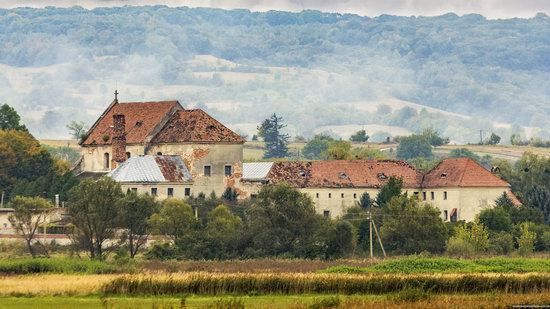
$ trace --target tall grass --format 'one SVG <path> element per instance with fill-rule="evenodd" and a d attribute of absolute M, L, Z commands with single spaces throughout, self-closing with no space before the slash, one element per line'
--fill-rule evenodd
<path fill-rule="evenodd" d="M 121 276 L 104 285 L 103 290 L 106 294 L 135 295 L 163 295 L 186 294 L 216 295 L 227 294 L 245 295 L 250 291 L 254 291 L 259 294 L 382 294 L 396 292 L 406 289 L 419 289 L 433 293 L 472 293 L 495 292 L 520 293 L 546 291 L 550 290 L 550 274 L 512 274 L 490 275 L 474 274 L 452 275 L 390 275 L 370 274 L 364 275 L 330 274 L 231 274 L 192 273 L 179 275 L 135 276 Z"/>
<path fill-rule="evenodd" d="M 26 259 L 0 260 L 0 274 L 20 274 L 43 273 L 78 273 L 97 274 L 116 273 L 131 271 L 131 267 L 124 267 L 100 261 L 69 259 L 34 259 L 28 258 Z"/>
<path fill-rule="evenodd" d="M 510 258 L 485 258 L 481 259 L 465 260 L 445 258 L 426 258 L 408 257 L 383 261 L 377 264 L 366 267 L 356 267 L 343 265 L 328 268 L 320 272 L 331 273 L 435 273 L 516 273 L 539 272 L 550 272 L 550 259 Z"/>

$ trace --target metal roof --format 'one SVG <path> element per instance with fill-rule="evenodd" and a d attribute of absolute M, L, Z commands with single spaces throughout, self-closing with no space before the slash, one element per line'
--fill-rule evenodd
<path fill-rule="evenodd" d="M 252 162 L 250 163 L 243 163 L 243 179 L 248 180 L 259 180 L 266 179 L 269 172 L 273 166 L 273 162 Z"/>
<path fill-rule="evenodd" d="M 157 156 L 146 155 L 142 156 L 131 157 L 107 175 L 118 182 L 139 182 L 141 183 L 152 182 L 156 183 L 161 182 L 185 182 L 193 180 L 181 157 L 177 156 Z"/>

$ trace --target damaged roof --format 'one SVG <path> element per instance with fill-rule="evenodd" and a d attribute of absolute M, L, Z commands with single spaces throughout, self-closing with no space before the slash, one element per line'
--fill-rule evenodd
<path fill-rule="evenodd" d="M 293 186 L 302 188 L 307 187 L 350 188 L 379 188 L 383 186 L 392 175 L 403 179 L 404 187 L 409 188 L 421 187 L 422 174 L 407 163 L 403 161 L 391 160 L 338 160 L 336 161 L 312 161 L 290 162 L 278 162 L 274 163 L 268 175 L 268 179 L 274 183 L 285 182 Z"/>
<path fill-rule="evenodd" d="M 87 138 L 80 144 L 84 146 L 97 145 L 110 145 L 113 134 L 113 115 L 122 113 L 125 117 L 126 137 L 126 142 L 129 144 L 143 143 L 148 137 L 154 133 L 155 129 L 164 119 L 170 115 L 173 109 L 183 109 L 178 101 L 139 102 L 119 103 L 115 101 L 109 107 L 101 116 L 87 133 Z M 109 138 L 104 141 L 104 136 Z"/>
<path fill-rule="evenodd" d="M 163 182 L 187 182 L 192 181 L 192 177 L 183 161 L 181 157 L 176 155 L 172 156 L 165 155 L 157 156 L 146 155 L 142 156 L 131 157 L 107 175 L 118 182 L 127 182 L 146 183 L 150 182 L 154 183 Z"/>
<path fill-rule="evenodd" d="M 246 142 L 243 138 L 203 111 L 199 109 L 191 109 L 189 110 L 183 110 L 176 112 L 155 137 L 153 138 L 152 143 L 180 143 L 191 142 L 202 143 L 217 142 L 242 143 Z"/>
<path fill-rule="evenodd" d="M 424 175 L 423 187 L 429 188 L 444 187 L 509 187 L 510 185 L 499 177 L 486 169 L 471 158 L 450 158 L 442 161 L 434 168 Z"/>

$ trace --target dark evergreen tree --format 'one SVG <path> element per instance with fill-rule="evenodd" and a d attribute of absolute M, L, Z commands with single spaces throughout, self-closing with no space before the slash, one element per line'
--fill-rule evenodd
<path fill-rule="evenodd" d="M 367 192 L 366 192 L 362 194 L 359 201 L 358 202 L 358 206 L 359 206 L 363 209 L 369 209 L 372 207 L 373 201 L 370 196 Z"/>
<path fill-rule="evenodd" d="M 350 136 L 350 141 L 354 142 L 359 143 L 367 142 L 369 138 L 365 130 L 360 130 Z"/>
<path fill-rule="evenodd" d="M 288 156 L 288 151 L 289 135 L 281 132 L 281 130 L 287 126 L 283 123 L 283 119 L 275 114 L 273 114 L 270 118 L 266 119 L 258 128 L 258 135 L 263 138 L 265 145 L 265 149 L 264 158 L 280 158 Z"/>
<path fill-rule="evenodd" d="M 528 206 L 538 209 L 543 212 L 545 223 L 550 225 L 550 190 L 544 187 L 539 185 L 535 185 L 526 195 L 526 201 Z"/>
<path fill-rule="evenodd" d="M 388 181 L 380 190 L 376 198 L 376 203 L 378 207 L 384 207 L 393 197 L 401 195 L 403 186 L 403 180 L 397 177 L 391 176 Z"/>

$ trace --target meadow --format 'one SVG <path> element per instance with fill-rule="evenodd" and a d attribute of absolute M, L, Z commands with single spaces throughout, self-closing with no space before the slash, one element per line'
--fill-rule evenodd
<path fill-rule="evenodd" d="M 282 260 L 275 259 L 230 261 L 139 261 L 128 263 L 91 261 L 65 258 L 0 260 L 0 308 L 240 308 L 388 308 L 398 306 L 410 308 L 450 308 L 467 305 L 475 307 L 505 307 L 515 304 L 550 305 L 550 262 L 544 258 L 510 258 L 500 257 L 469 259 L 451 259 L 443 257 L 398 257 L 385 260 L 338 260 L 334 261 Z"/>

